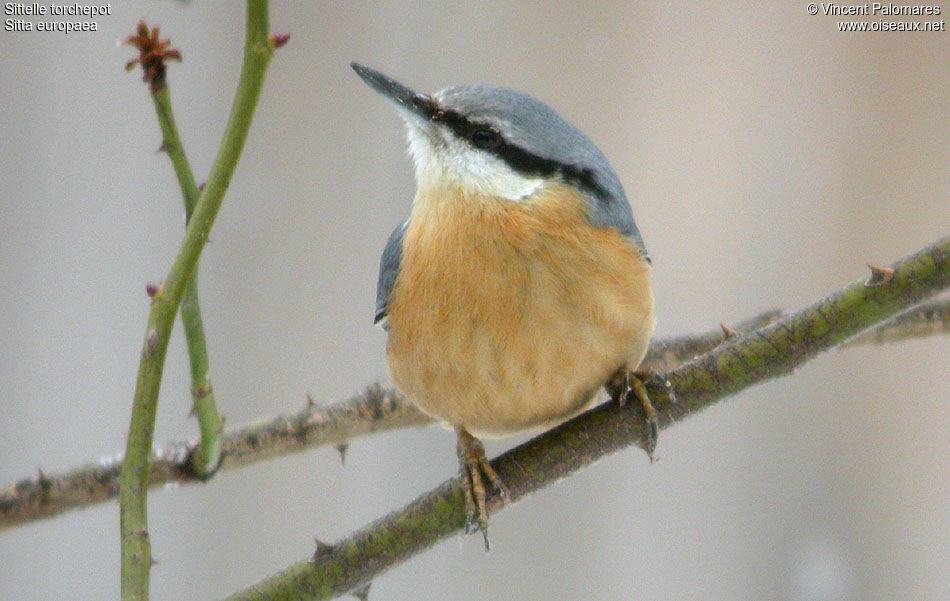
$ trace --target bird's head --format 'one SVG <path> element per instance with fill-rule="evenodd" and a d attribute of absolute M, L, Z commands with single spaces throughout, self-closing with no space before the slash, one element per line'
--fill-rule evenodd
<path fill-rule="evenodd" d="M 600 152 L 588 138 L 541 102 L 520 92 L 498 87 L 479 85 L 449 87 L 433 94 L 420 94 L 375 70 L 353 63 L 352 67 L 363 80 L 394 105 L 407 125 L 410 152 L 414 162 L 417 185 L 422 188 L 449 183 L 476 194 L 516 201 L 528 200 L 548 182 L 555 181 L 572 185 L 590 197 L 606 204 L 615 199 L 626 201 L 622 188 L 613 170 Z"/>

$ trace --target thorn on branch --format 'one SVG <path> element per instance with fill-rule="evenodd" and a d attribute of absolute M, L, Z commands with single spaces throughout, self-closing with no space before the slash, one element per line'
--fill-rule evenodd
<path fill-rule="evenodd" d="M 163 140 L 159 147 L 156 150 L 156 154 L 158 154 L 168 152 L 168 148 L 167 143 Z"/>
<path fill-rule="evenodd" d="M 152 329 L 147 332 L 145 348 L 146 357 L 149 357 L 157 346 L 159 337 L 157 330 Z"/>
<path fill-rule="evenodd" d="M 206 381 L 200 385 L 192 388 L 192 393 L 193 399 L 197 401 L 206 397 L 211 393 L 212 389 L 210 382 Z"/>
<path fill-rule="evenodd" d="M 330 555 L 334 552 L 336 546 L 325 543 L 315 536 L 313 540 L 314 540 L 316 547 L 312 557 L 312 562 L 315 563 L 321 559 Z"/>
<path fill-rule="evenodd" d="M 882 268 L 868 263 L 868 267 L 871 271 L 871 275 L 865 283 L 865 287 L 875 287 L 883 285 L 891 281 L 895 272 L 893 268 Z"/>
<path fill-rule="evenodd" d="M 41 467 L 37 469 L 37 485 L 40 490 L 40 497 L 44 503 L 48 500 L 50 492 L 53 486 L 54 481 L 45 474 Z"/>
<path fill-rule="evenodd" d="M 317 406 L 317 404 L 309 392 L 306 395 L 306 410 L 310 411 L 314 410 Z"/>
<path fill-rule="evenodd" d="M 719 323 L 722 331 L 723 337 L 720 343 L 721 344 L 734 337 L 738 335 L 738 332 L 729 326 L 724 323 Z"/>
<path fill-rule="evenodd" d="M 340 457 L 341 465 L 345 465 L 345 458 L 349 445 L 348 443 L 342 443 L 335 446 L 335 450 L 339 453 Z"/>
<path fill-rule="evenodd" d="M 172 47 L 168 39 L 159 40 L 159 28 L 155 27 L 150 30 L 144 20 L 138 23 L 135 33 L 127 37 L 123 43 L 136 47 L 139 52 L 139 57 L 128 61 L 125 66 L 126 71 L 132 71 L 137 64 L 143 68 L 143 81 L 150 84 L 151 91 L 155 92 L 165 87 L 166 61 L 175 60 L 181 62 L 182 58 L 180 52 Z"/>
<path fill-rule="evenodd" d="M 369 593 L 371 585 L 371 582 L 353 590 L 350 594 L 360 601 L 368 601 Z"/>
<path fill-rule="evenodd" d="M 276 50 L 274 49 L 280 48 L 287 44 L 290 38 L 291 37 L 289 33 L 281 34 L 274 34 L 272 33 L 270 37 L 270 44 L 271 50 Z"/>

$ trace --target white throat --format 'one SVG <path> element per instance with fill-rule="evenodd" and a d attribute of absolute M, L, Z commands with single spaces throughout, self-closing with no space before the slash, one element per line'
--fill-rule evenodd
<path fill-rule="evenodd" d="M 415 168 L 415 177 L 418 188 L 422 190 L 449 184 L 454 184 L 477 195 L 500 198 L 515 202 L 525 201 L 535 194 L 543 185 L 544 181 L 541 177 L 526 177 L 516 172 L 500 159 L 485 151 L 476 150 L 464 142 L 430 124 L 423 129 L 415 122 L 407 120 L 407 134 L 410 152 Z"/>

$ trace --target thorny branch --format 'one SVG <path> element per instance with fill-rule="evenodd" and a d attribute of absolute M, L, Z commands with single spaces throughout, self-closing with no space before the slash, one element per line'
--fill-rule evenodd
<path fill-rule="evenodd" d="M 147 491 L 151 473 L 150 458 L 158 396 L 171 329 L 186 286 L 191 279 L 243 148 L 274 46 L 269 34 L 267 0 L 247 0 L 244 60 L 229 120 L 206 186 L 198 198 L 176 257 L 161 288 L 156 288 L 152 294 L 147 327 L 139 364 L 125 455 L 119 480 L 121 568 L 121 596 L 124 601 L 147 601 L 149 597 L 149 572 L 153 564 L 147 517 Z M 150 32 L 140 23 L 138 37 L 148 35 L 148 41 L 133 36 L 129 41 L 141 48 L 138 63 L 142 64 L 154 92 L 164 87 L 164 67 L 157 69 L 153 57 L 160 64 L 170 58 L 180 58 L 159 35 L 157 29 Z"/>
<path fill-rule="evenodd" d="M 201 439 L 191 456 L 192 469 L 201 477 L 210 477 L 220 462 L 220 438 L 223 431 L 223 422 L 217 410 L 215 397 L 209 375 L 209 357 L 198 293 L 198 273 L 196 265 L 183 293 L 180 308 L 191 372 L 192 410 L 198 420 Z M 166 61 L 172 59 L 181 61 L 181 54 L 177 49 L 171 48 L 169 40 L 161 40 L 158 27 L 149 29 L 144 20 L 138 24 L 135 35 L 129 36 L 125 42 L 137 48 L 140 56 L 128 62 L 126 68 L 141 64 L 144 80 L 150 84 L 150 92 L 162 134 L 161 149 L 168 155 L 183 195 L 186 223 L 190 220 L 199 196 L 199 191 L 177 127 L 166 77 Z M 153 298 L 164 291 L 162 284 L 150 283 L 145 287 L 149 297 Z"/>
<path fill-rule="evenodd" d="M 663 391 L 652 392 L 661 427 L 666 427 L 748 387 L 788 373 L 818 354 L 918 303 L 950 286 L 950 236 L 864 280 L 856 283 L 772 324 L 743 335 L 729 336 L 722 344 L 667 374 L 678 397 L 672 404 Z M 465 514 L 459 478 L 453 478 L 406 506 L 379 519 L 333 545 L 320 544 L 315 554 L 229 597 L 227 601 L 277 601 L 287 599 L 329 599 L 366 586 L 375 577 L 464 527 Z M 510 504 L 622 448 L 644 444 L 647 430 L 633 404 L 605 403 L 497 457 L 491 464 L 507 485 Z M 503 509 L 496 497 L 490 504 L 494 512 Z"/>
<path fill-rule="evenodd" d="M 228 431 L 222 436 L 221 470 L 230 470 L 284 455 L 322 446 L 341 446 L 357 438 L 378 432 L 410 427 L 420 427 L 431 423 L 431 419 L 420 412 L 393 389 L 374 384 L 348 399 L 323 408 L 310 400 L 299 413 L 275 418 Z M 44 474 L 41 470 L 36 477 L 23 478 L 0 494 L 0 530 L 17 526 L 110 500 L 117 495 L 122 456 L 110 457 L 57 474 Z M 849 342 L 886 342 L 950 332 L 950 300 L 943 299 L 918 305 Z M 706 333 L 654 340 L 644 361 L 644 367 L 663 373 L 670 372 L 684 363 L 714 348 L 724 340 L 723 329 L 717 328 Z M 188 463 L 199 443 L 192 441 L 180 441 L 154 450 L 148 486 L 156 487 L 173 483 L 192 483 L 201 481 Z M 773 309 L 737 325 L 733 331 L 748 332 L 775 322 L 782 313 Z"/>

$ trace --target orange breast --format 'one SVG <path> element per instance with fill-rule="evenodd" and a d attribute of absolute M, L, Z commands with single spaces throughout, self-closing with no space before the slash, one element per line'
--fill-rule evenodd
<path fill-rule="evenodd" d="M 404 240 L 401 268 L 389 303 L 387 360 L 394 383 L 425 412 L 453 426 L 461 426 L 478 435 L 503 435 L 551 425 L 577 414 L 588 405 L 607 378 L 622 366 L 636 367 L 645 353 L 654 325 L 649 268 L 636 249 L 616 232 L 591 227 L 584 216 L 582 199 L 568 186 L 549 186 L 539 195 L 524 203 L 468 195 L 451 188 L 419 192 Z"/>

